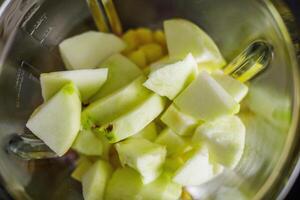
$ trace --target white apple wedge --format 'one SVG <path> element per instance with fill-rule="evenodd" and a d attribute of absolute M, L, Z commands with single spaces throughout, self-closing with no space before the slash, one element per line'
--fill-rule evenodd
<path fill-rule="evenodd" d="M 109 71 L 108 79 L 107 80 L 103 86 L 90 100 L 90 102 L 92 102 L 109 95 L 113 93 L 119 89 L 127 85 L 143 74 L 140 68 L 126 57 L 120 54 L 116 54 L 112 56 L 111 56 L 102 63 L 99 68 L 107 68 Z"/>
<path fill-rule="evenodd" d="M 107 58 L 112 55 L 120 52 L 125 49 L 126 45 L 121 39 L 116 36 L 112 34 L 93 31 L 89 31 L 79 35 L 69 38 L 60 43 L 59 48 L 61 56 L 65 64 L 66 68 L 70 70 L 77 69 L 90 69 L 95 68 L 102 62 Z"/>
<path fill-rule="evenodd" d="M 99 156 L 103 158 L 107 158 L 108 156 L 109 149 L 111 145 L 108 141 L 104 136 L 96 136 L 96 134 L 91 130 L 81 130 L 78 134 L 78 135 L 75 141 L 72 146 L 72 150 L 73 149 L 80 153 L 84 155 L 91 156 Z"/>
<path fill-rule="evenodd" d="M 196 127 L 201 123 L 191 116 L 188 115 L 180 111 L 179 110 L 174 104 L 170 105 L 168 109 L 163 113 L 161 117 L 161 121 L 165 124 L 177 134 L 183 136 L 189 136 L 193 134 L 196 128 Z"/>
<path fill-rule="evenodd" d="M 240 102 L 244 99 L 248 92 L 248 88 L 246 85 L 239 81 L 235 79 L 230 76 L 225 74 L 221 71 L 217 71 L 213 73 L 212 72 L 212 77 L 231 95 L 234 99 L 236 102 Z"/>
<path fill-rule="evenodd" d="M 71 81 L 76 85 L 80 92 L 82 101 L 85 102 L 98 91 L 107 79 L 108 75 L 108 69 L 105 68 L 101 69 L 95 69 L 81 70 L 65 71 L 46 73 L 41 74 L 40 78 L 43 97 L 45 101 L 49 100 L 58 90 L 60 90 L 63 85 Z"/>
<path fill-rule="evenodd" d="M 208 121 L 227 115 L 232 115 L 238 113 L 240 108 L 239 104 L 234 100 L 232 96 L 215 80 L 206 72 L 201 72 L 195 80 L 174 100 L 175 105 L 184 113 L 190 115 L 199 120 Z"/>
<path fill-rule="evenodd" d="M 242 156 L 244 148 L 245 140 L 246 129 L 242 121 L 236 116 L 227 116 L 218 119 L 214 121 L 204 123 L 204 124 L 199 126 L 196 131 L 193 137 L 193 142 L 200 142 L 204 141 L 207 145 L 209 149 L 210 153 L 211 159 L 220 164 L 226 167 L 230 168 L 234 168 L 238 163 Z"/>
<path fill-rule="evenodd" d="M 149 141 L 154 142 L 154 141 L 157 137 L 158 133 L 157 132 L 157 128 L 155 123 L 153 122 L 151 123 L 138 133 L 132 136 L 132 137 L 137 138 L 143 138 L 149 140 Z"/>
<path fill-rule="evenodd" d="M 109 180 L 111 176 L 113 171 L 112 168 L 109 163 L 105 161 L 100 160 L 96 162 L 95 162 L 83 176 L 82 179 L 82 184 L 84 200 L 102 200 L 104 199 L 106 187 Z"/>
<path fill-rule="evenodd" d="M 158 144 L 165 146 L 167 150 L 167 155 L 170 156 L 182 152 L 183 150 L 187 145 L 184 139 L 172 131 L 171 129 L 167 128 L 166 129 L 162 131 L 155 141 Z"/>
<path fill-rule="evenodd" d="M 133 169 L 128 167 L 124 167 L 126 168 L 120 168 L 115 171 L 112 176 L 108 183 L 106 191 L 105 200 L 140 200 L 140 192 L 143 186 L 142 178 L 141 177 L 139 173 Z"/>
<path fill-rule="evenodd" d="M 139 138 L 132 138 L 116 144 L 116 149 L 118 153 L 121 162 L 123 166 L 129 166 L 133 168 L 138 171 L 142 175 L 143 183 L 146 184 L 152 181 L 158 177 L 162 172 L 163 163 L 164 163 L 167 152 L 165 147 L 161 145 L 153 143 L 145 139 Z"/>
<path fill-rule="evenodd" d="M 144 185 L 140 193 L 141 199 L 144 200 L 178 200 L 180 197 L 182 190 L 182 186 L 178 184 L 173 182 L 167 175 L 163 174 L 154 181 L 148 184 Z"/>
<path fill-rule="evenodd" d="M 139 77 L 128 85 L 126 85 L 122 88 L 112 94 L 98 100 L 92 103 L 82 111 L 82 121 L 83 127 L 88 128 L 91 126 L 104 124 L 114 120 L 117 118 L 133 109 L 138 104 L 145 100 L 151 93 L 148 89 L 144 88 L 142 84 L 145 80 L 143 76 Z"/>
<path fill-rule="evenodd" d="M 111 143 L 115 143 L 127 138 L 138 133 L 140 131 L 153 121 L 154 119 L 160 115 L 164 108 L 166 103 L 165 99 L 155 94 L 151 94 L 143 101 L 130 111 L 123 115 L 110 122 L 103 125 L 95 129 L 99 134 L 104 134 Z"/>
<path fill-rule="evenodd" d="M 205 32 L 192 22 L 182 19 L 172 19 L 164 21 L 164 28 L 166 35 L 167 43 L 169 54 L 171 58 L 179 59 L 183 59 L 187 54 L 192 53 L 195 58 L 201 67 L 209 69 L 219 69 L 223 67 L 226 63 L 217 46 L 212 39 Z"/>
<path fill-rule="evenodd" d="M 184 60 L 170 64 L 160 68 L 150 74 L 148 80 L 144 84 L 144 86 L 153 91 L 161 96 L 167 97 L 171 100 L 175 98 L 188 84 L 194 80 L 198 73 L 197 64 L 195 60 L 190 53 Z"/>
<path fill-rule="evenodd" d="M 179 184 L 186 186 L 197 186 L 210 180 L 214 177 L 214 167 L 209 161 L 209 155 L 208 150 L 206 146 L 203 146 L 199 149 L 195 150 L 192 154 L 187 160 L 175 173 L 173 179 L 173 181 Z"/>
<path fill-rule="evenodd" d="M 35 135 L 45 142 L 57 155 L 61 156 L 65 154 L 70 148 L 75 140 L 80 128 L 81 103 L 79 96 L 79 92 L 73 83 L 68 83 L 55 95 L 48 101 L 46 102 L 35 111 L 27 122 L 26 127 L 30 129 Z"/>

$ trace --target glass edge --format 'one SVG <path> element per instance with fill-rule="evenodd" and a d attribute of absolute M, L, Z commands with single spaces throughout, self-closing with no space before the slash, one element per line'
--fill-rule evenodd
<path fill-rule="evenodd" d="M 298 64 L 300 60 L 297 56 L 296 50 L 292 39 L 290 35 L 290 32 L 286 26 L 285 22 L 276 6 L 272 2 L 277 1 L 265 0 L 260 1 L 267 6 L 268 10 L 273 17 L 275 22 L 279 25 L 280 31 L 285 42 L 287 50 L 289 54 L 290 59 L 290 63 L 292 67 L 293 77 L 293 112 L 291 126 L 289 130 L 288 135 L 283 152 L 278 162 L 270 176 L 257 194 L 256 194 L 254 199 L 284 199 L 290 190 L 294 183 L 299 173 L 300 169 L 300 150 L 299 141 L 294 139 L 300 129 L 299 123 L 300 101 L 299 73 Z M 280 0 L 278 0 L 285 9 L 290 9 Z M 284 169 L 287 172 L 283 172 Z M 286 177 L 287 181 L 284 181 Z M 299 35 L 299 32 L 296 34 Z M 285 175 L 285 177 L 281 176 Z"/>

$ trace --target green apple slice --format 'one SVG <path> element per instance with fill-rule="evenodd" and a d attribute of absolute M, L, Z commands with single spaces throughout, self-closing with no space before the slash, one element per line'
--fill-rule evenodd
<path fill-rule="evenodd" d="M 166 35 L 167 43 L 169 54 L 171 58 L 183 59 L 187 54 L 192 53 L 196 60 L 200 64 L 206 68 L 211 69 L 219 69 L 223 67 L 226 63 L 218 48 L 212 39 L 205 32 L 192 22 L 186 20 L 180 19 L 173 19 L 164 21 L 164 28 Z"/>
<path fill-rule="evenodd" d="M 179 110 L 173 103 L 163 114 L 161 117 L 162 122 L 163 122 L 171 129 L 177 134 L 183 136 L 189 136 L 194 133 L 194 132 L 196 128 L 200 122 L 198 121 L 194 118 L 188 115 L 187 115 L 180 111 Z"/>
<path fill-rule="evenodd" d="M 148 80 L 144 84 L 144 86 L 162 96 L 166 96 L 171 100 L 175 98 L 190 82 L 194 80 L 198 73 L 197 64 L 195 60 L 190 53 L 184 60 L 177 62 L 173 64 L 167 65 L 151 73 L 150 74 Z"/>
<path fill-rule="evenodd" d="M 130 166 L 136 170 L 142 175 L 143 183 L 149 183 L 155 179 L 161 174 L 164 161 L 167 153 L 166 148 L 158 144 L 153 143 L 145 139 L 139 138 L 132 138 L 116 144 L 116 149 L 119 155 L 120 161 L 123 166 Z"/>
<path fill-rule="evenodd" d="M 147 98 L 151 93 L 150 91 L 143 87 L 142 83 L 144 82 L 145 78 L 141 76 L 128 85 L 124 87 L 110 95 L 99 99 L 91 104 L 86 108 L 84 110 L 82 114 L 82 119 L 83 127 L 87 128 L 91 125 L 101 125 L 107 123 L 128 112 L 134 108 L 138 104 Z"/>
<path fill-rule="evenodd" d="M 139 138 L 143 138 L 148 140 L 152 142 L 157 138 L 157 128 L 155 123 L 153 122 L 151 123 L 138 133 L 132 136 L 132 137 Z"/>
<path fill-rule="evenodd" d="M 210 180 L 214 177 L 214 167 L 209 161 L 209 155 L 208 150 L 206 146 L 202 146 L 201 148 L 194 151 L 184 164 L 175 172 L 173 179 L 173 181 L 181 185 L 188 186 L 197 186 L 202 184 Z"/>
<path fill-rule="evenodd" d="M 61 156 L 69 150 L 73 143 L 76 138 L 80 128 L 81 103 L 78 90 L 73 83 L 68 83 L 55 95 L 48 101 L 46 102 L 35 111 L 27 122 L 26 127 L 30 129 L 35 135 L 45 142 L 57 155 Z"/>
<path fill-rule="evenodd" d="M 192 82 L 188 88 L 183 91 L 174 101 L 175 105 L 183 112 L 194 117 L 199 120 L 208 121 L 227 115 L 232 115 L 238 113 L 240 107 L 239 105 L 218 82 L 213 79 L 207 72 L 201 72 L 195 81 Z"/>
<path fill-rule="evenodd" d="M 219 71 L 212 73 L 212 77 L 231 95 L 234 99 L 237 102 L 241 102 L 247 94 L 248 92 L 248 87 L 244 84 L 228 75 L 225 75 L 222 71 Z"/>
<path fill-rule="evenodd" d="M 102 62 L 107 58 L 112 55 L 120 52 L 125 49 L 126 45 L 122 40 L 116 36 L 112 34 L 93 31 L 89 31 L 79 35 L 69 38 L 63 41 L 59 46 L 60 53 L 63 60 L 67 69 L 90 69 L 95 68 Z"/>
<path fill-rule="evenodd" d="M 126 167 L 124 168 L 120 168 L 115 171 L 112 176 L 108 183 L 105 198 L 105 200 L 140 200 L 139 195 L 141 190 L 143 186 L 142 179 L 139 173 L 133 169 L 131 168 Z"/>
<path fill-rule="evenodd" d="M 173 64 L 179 61 L 179 59 L 172 59 L 168 56 L 166 56 L 161 59 L 155 62 L 150 64 L 149 66 L 144 69 L 144 73 L 148 75 L 151 73 L 152 73 L 161 68 L 167 65 Z"/>
<path fill-rule="evenodd" d="M 45 101 L 49 100 L 52 96 L 56 94 L 62 87 L 62 86 L 71 81 L 77 86 L 80 92 L 82 101 L 85 102 L 100 89 L 107 79 L 108 73 L 108 69 L 103 68 L 103 69 L 76 70 L 72 71 L 65 71 L 46 73 L 41 74 L 40 78 L 42 90 L 42 94 Z"/>
<path fill-rule="evenodd" d="M 111 176 L 113 171 L 112 168 L 109 163 L 105 161 L 99 160 L 91 166 L 89 170 L 83 175 L 82 180 L 83 195 L 85 200 L 103 200 L 105 194 L 106 186 Z"/>
<path fill-rule="evenodd" d="M 179 136 L 170 129 L 168 128 L 164 130 L 163 130 L 160 134 L 155 141 L 158 144 L 165 146 L 167 150 L 167 155 L 170 156 L 182 152 L 182 149 L 187 145 L 184 139 Z"/>
<path fill-rule="evenodd" d="M 109 72 L 108 78 L 105 84 L 101 88 L 90 100 L 90 102 L 92 102 L 101 98 L 109 95 L 121 88 L 122 88 L 126 85 L 127 85 L 143 74 L 139 67 L 127 58 L 120 54 L 116 54 L 108 58 L 105 62 L 100 65 L 100 68 L 108 68 Z"/>
<path fill-rule="evenodd" d="M 146 185 L 144 185 L 140 193 L 141 199 L 146 200 L 175 200 L 179 199 L 182 191 L 182 186 L 173 182 L 172 181 L 169 177 L 163 174 L 159 178 L 152 182 Z"/>
<path fill-rule="evenodd" d="M 96 136 L 95 133 L 94 134 L 92 130 L 87 130 L 83 129 L 85 130 L 80 131 L 75 141 L 71 147 L 79 153 L 89 156 L 102 156 L 103 158 L 107 158 L 109 149 L 111 145 L 110 144 L 104 136 Z"/>
<path fill-rule="evenodd" d="M 93 164 L 89 159 L 85 157 L 81 157 L 79 160 L 77 165 L 74 171 L 72 172 L 71 177 L 80 182 L 81 182 L 83 176 Z"/>
<path fill-rule="evenodd" d="M 242 156 L 244 148 L 245 142 L 245 134 L 246 130 L 244 125 L 242 121 L 236 116 L 227 116 L 218 119 L 214 121 L 207 122 L 199 126 L 196 131 L 193 137 L 194 142 L 200 141 L 198 142 L 204 141 L 208 146 L 212 160 L 225 166 L 229 168 L 234 168 L 238 163 Z"/>
<path fill-rule="evenodd" d="M 164 109 L 166 102 L 163 98 L 155 94 L 151 94 L 141 103 L 134 108 L 129 112 L 110 122 L 99 127 L 95 129 L 99 134 L 104 134 L 111 143 L 115 143 L 127 138 L 131 136 L 136 134 L 143 129 L 155 119 Z"/>

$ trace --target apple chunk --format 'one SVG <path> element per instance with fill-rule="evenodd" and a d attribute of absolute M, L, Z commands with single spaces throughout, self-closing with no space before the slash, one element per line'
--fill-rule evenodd
<path fill-rule="evenodd" d="M 93 31 L 89 31 L 79 35 L 69 38 L 63 41 L 59 46 L 60 53 L 63 60 L 67 69 L 90 69 L 95 68 L 108 57 L 116 53 L 118 53 L 125 49 L 126 45 L 121 39 L 116 36 L 112 34 Z"/>
<path fill-rule="evenodd" d="M 49 99 L 56 93 L 60 90 L 63 85 L 71 81 L 77 86 L 80 92 L 82 101 L 85 102 L 100 89 L 107 79 L 108 73 L 108 69 L 102 68 L 104 69 L 75 70 L 73 71 L 65 71 L 46 73 L 41 74 L 40 78 L 42 90 L 42 94 L 45 101 Z"/>
<path fill-rule="evenodd" d="M 144 185 L 141 191 L 140 195 L 142 198 L 140 199 L 147 200 L 175 200 L 179 199 L 182 191 L 182 186 L 178 184 L 173 182 L 167 175 L 163 174 L 158 178 L 154 181 L 146 185 Z"/>
<path fill-rule="evenodd" d="M 188 136 L 194 133 L 195 130 L 197 126 L 200 122 L 199 122 L 194 118 L 180 111 L 179 110 L 173 103 L 163 114 L 161 117 L 162 122 L 163 122 L 171 129 L 177 134 L 183 136 Z"/>
<path fill-rule="evenodd" d="M 105 200 L 138 200 L 140 192 L 143 186 L 142 179 L 139 173 L 133 169 L 131 168 L 126 167 L 124 168 L 120 168 L 115 171 L 112 176 L 108 183 L 105 198 Z"/>
<path fill-rule="evenodd" d="M 150 74 L 148 80 L 144 84 L 144 86 L 162 96 L 166 96 L 171 100 L 175 98 L 197 75 L 198 71 L 196 62 L 190 53 L 184 60 L 171 64 L 165 66 L 151 73 Z"/>
<path fill-rule="evenodd" d="M 89 156 L 101 156 L 105 159 L 108 155 L 109 149 L 111 145 L 110 144 L 104 136 L 96 136 L 95 133 L 94 134 L 92 130 L 84 130 L 80 131 L 75 141 L 72 146 L 73 149 L 82 154 Z"/>
<path fill-rule="evenodd" d="M 199 120 L 208 121 L 213 120 L 217 118 L 222 116 L 235 114 L 239 112 L 239 105 L 218 82 L 213 79 L 207 72 L 201 72 L 195 81 L 192 82 L 188 88 L 183 91 L 174 101 L 175 105 L 183 112 L 194 117 Z"/>
<path fill-rule="evenodd" d="M 57 155 L 61 156 L 67 152 L 70 148 L 75 140 L 80 128 L 81 102 L 80 103 L 79 93 L 77 89 L 73 83 L 68 83 L 55 95 L 48 101 L 38 108 L 32 115 L 28 121 L 26 125 L 35 135 L 45 142 Z"/>
<path fill-rule="evenodd" d="M 141 174 L 143 179 L 143 183 L 148 183 L 152 181 L 158 177 L 161 173 L 163 164 L 165 160 L 166 154 L 166 148 L 161 145 L 153 143 L 141 138 L 132 138 L 116 144 L 116 149 L 119 155 L 120 160 L 123 166 L 129 166 L 137 170 Z"/>
<path fill-rule="evenodd" d="M 165 106 L 165 100 L 161 97 L 155 94 L 150 94 L 144 101 L 137 105 L 137 106 L 127 113 L 110 122 L 103 125 L 98 128 L 95 128 L 98 134 L 104 134 L 111 143 L 115 143 L 127 138 L 138 133 L 140 131 L 153 121 L 163 110 Z"/>
<path fill-rule="evenodd" d="M 134 135 L 133 136 L 133 137 L 138 138 L 143 138 L 153 142 L 156 139 L 157 135 L 157 128 L 155 123 L 153 122 L 151 123 L 138 133 Z"/>
<path fill-rule="evenodd" d="M 212 73 L 212 77 L 231 95 L 234 99 L 237 102 L 241 102 L 247 94 L 248 92 L 248 87 L 244 84 L 228 75 L 225 74 L 221 71 L 216 72 Z"/>
<path fill-rule="evenodd" d="M 173 181 L 179 184 L 186 186 L 197 186 L 210 180 L 214 177 L 214 167 L 209 161 L 209 155 L 208 150 L 206 146 L 202 146 L 202 147 L 196 150 L 194 150 L 186 161 L 175 173 L 173 177 Z"/>
<path fill-rule="evenodd" d="M 155 142 L 164 146 L 167 148 L 167 152 L 168 156 L 176 155 L 176 154 L 181 152 L 187 144 L 186 144 L 185 140 L 176 134 L 170 129 L 166 128 L 168 129 L 163 130 L 157 138 Z"/>
<path fill-rule="evenodd" d="M 128 112 L 138 104 L 144 100 L 150 95 L 150 91 L 143 87 L 142 83 L 144 82 L 145 78 L 141 76 L 128 85 L 122 88 L 110 95 L 99 99 L 91 104 L 86 108 L 84 110 L 82 114 L 82 123 L 85 128 L 91 128 L 88 126 L 93 126 L 94 124 L 99 125 L 107 123 Z"/>
<path fill-rule="evenodd" d="M 107 59 L 101 64 L 99 68 L 107 68 L 109 71 L 108 79 L 107 80 L 103 86 L 90 100 L 90 102 L 92 102 L 101 98 L 109 95 L 122 88 L 126 85 L 127 85 L 143 74 L 139 67 L 136 65 L 134 63 L 124 56 L 120 54 L 117 54 L 112 56 Z"/>
<path fill-rule="evenodd" d="M 244 148 L 245 140 L 246 129 L 242 121 L 236 116 L 227 116 L 218 119 L 214 121 L 204 123 L 204 124 L 199 126 L 196 131 L 193 137 L 193 142 L 200 142 L 204 141 L 208 146 L 212 160 L 225 166 L 229 168 L 234 168 L 238 163 L 242 156 Z"/>
<path fill-rule="evenodd" d="M 205 32 L 192 22 L 186 20 L 180 19 L 173 19 L 164 21 L 164 28 L 166 35 L 167 43 L 169 54 L 171 58 L 183 59 L 187 54 L 192 53 L 195 58 L 199 64 L 204 67 L 210 69 L 218 69 L 223 67 L 226 63 L 218 48 L 212 39 Z"/>
<path fill-rule="evenodd" d="M 80 182 L 81 182 L 83 176 L 93 164 L 89 159 L 83 156 L 81 156 L 76 167 L 73 172 L 72 171 L 71 177 Z"/>
<path fill-rule="evenodd" d="M 112 172 L 112 168 L 108 162 L 100 160 L 93 164 L 87 172 L 83 175 L 82 180 L 83 195 L 85 200 L 100 200 L 104 199 L 105 192 L 107 183 L 111 176 Z"/>

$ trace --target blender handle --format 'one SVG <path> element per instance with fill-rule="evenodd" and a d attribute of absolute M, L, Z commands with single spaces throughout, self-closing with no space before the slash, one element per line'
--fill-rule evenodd
<path fill-rule="evenodd" d="M 273 48 L 271 44 L 265 41 L 259 40 L 252 43 L 240 54 L 231 62 L 224 68 L 224 73 L 229 75 L 233 77 L 242 82 L 245 82 L 255 77 L 259 74 L 265 69 L 269 66 L 273 56 Z M 58 157 L 45 143 L 36 137 L 27 129 L 25 129 L 29 131 L 24 134 L 18 135 L 13 136 L 8 145 L 8 151 L 16 155 L 20 158 L 26 160 L 32 160 L 54 158 Z"/>
<path fill-rule="evenodd" d="M 91 13 L 93 17 L 95 23 L 99 31 L 104 32 L 111 32 L 117 35 L 122 35 L 122 27 L 121 22 L 116 10 L 113 0 L 87 0 L 88 5 Z"/>

